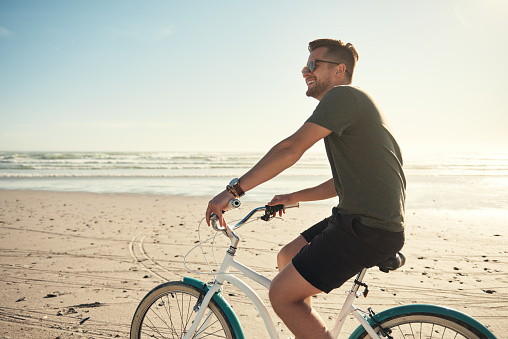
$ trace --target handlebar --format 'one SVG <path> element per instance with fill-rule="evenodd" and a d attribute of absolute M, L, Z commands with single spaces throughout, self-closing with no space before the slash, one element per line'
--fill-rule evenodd
<path fill-rule="evenodd" d="M 282 210 L 299 207 L 298 203 L 290 205 L 283 205 L 281 204 L 273 206 L 266 205 L 261 207 L 256 208 L 251 211 L 241 220 L 237 224 L 233 226 L 229 226 L 230 229 L 233 230 L 240 228 L 244 224 L 255 214 L 258 212 L 263 212 L 264 210 L 264 215 L 259 218 L 265 221 L 270 221 L 274 214 Z M 224 231 L 227 229 L 220 226 L 216 215 L 212 213 L 210 220 L 211 220 L 211 224 L 214 230 L 219 231 Z M 236 199 L 232 199 L 226 208 L 223 213 L 233 208 L 238 208 L 241 204 L 240 200 Z"/>

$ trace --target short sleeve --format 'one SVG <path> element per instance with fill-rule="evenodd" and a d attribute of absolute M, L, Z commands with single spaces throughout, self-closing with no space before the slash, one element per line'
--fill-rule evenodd
<path fill-rule="evenodd" d="M 310 116 L 307 121 L 326 128 L 341 136 L 345 129 L 352 125 L 358 118 L 358 106 L 356 98 L 352 90 L 347 86 L 337 86 L 325 94 L 311 116 Z"/>

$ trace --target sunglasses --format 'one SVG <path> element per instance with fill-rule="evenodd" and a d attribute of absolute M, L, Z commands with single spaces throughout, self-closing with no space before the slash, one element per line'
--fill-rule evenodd
<path fill-rule="evenodd" d="M 315 69 L 317 61 L 318 62 L 322 62 L 334 64 L 338 65 L 342 64 L 340 63 L 330 61 L 315 59 L 309 62 L 308 66 L 304 67 L 303 68 L 301 72 L 302 72 L 302 74 L 314 72 L 312 71 Z"/>

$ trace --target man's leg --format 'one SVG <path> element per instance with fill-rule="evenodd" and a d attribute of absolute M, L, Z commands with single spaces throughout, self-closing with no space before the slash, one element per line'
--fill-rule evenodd
<path fill-rule="evenodd" d="M 307 301 L 311 296 L 323 292 L 306 281 L 298 272 L 290 261 L 273 280 L 270 287 L 269 294 L 270 300 L 274 310 L 297 339 L 304 339 L 309 338 L 316 339 L 325 338 L 329 339 L 331 336 L 326 327 L 323 321 L 317 313 Z"/>
<path fill-rule="evenodd" d="M 279 272 L 283 270 L 292 260 L 295 255 L 306 245 L 308 244 L 307 240 L 301 235 L 300 235 L 289 243 L 284 246 L 279 252 L 277 256 L 277 265 Z M 311 306 L 311 299 L 310 297 L 304 300 Z"/>

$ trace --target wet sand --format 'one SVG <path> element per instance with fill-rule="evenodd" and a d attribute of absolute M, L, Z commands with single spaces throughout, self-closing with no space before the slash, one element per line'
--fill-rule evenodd
<path fill-rule="evenodd" d="M 208 281 L 210 276 L 187 271 L 183 264 L 183 257 L 198 241 L 198 225 L 204 214 L 207 198 L 121 194 L 105 194 L 27 191 L 0 191 L 0 227 L 1 275 L 0 338 L 127 338 L 132 316 L 139 302 L 148 291 L 162 282 L 189 276 Z M 498 210 L 461 211 L 457 210 L 418 209 L 407 211 L 407 242 L 403 250 L 408 260 L 405 266 L 389 275 L 372 268 L 365 277 L 370 289 L 369 297 L 357 299 L 359 308 L 373 307 L 376 312 L 401 304 L 430 303 L 451 307 L 468 314 L 487 326 L 501 339 L 508 330 L 508 249 L 507 212 Z M 238 260 L 271 277 L 276 274 L 275 260 L 278 250 L 307 226 L 327 216 L 332 206 L 303 204 L 300 208 L 287 211 L 284 220 L 260 221 L 245 226 L 239 232 L 241 239 Z M 226 286 L 224 294 L 233 307 L 246 331 L 247 338 L 268 338 L 264 325 L 249 301 L 232 286 Z M 331 325 L 350 286 L 349 282 L 338 290 L 315 298 L 315 305 L 326 321 Z M 207 268 L 199 250 L 189 254 L 190 268 L 197 272 L 206 272 Z M 248 202 L 228 215 L 229 219 L 236 219 L 262 203 Z M 214 233 L 202 223 L 201 238 L 207 238 Z M 349 334 L 358 324 L 352 319 L 343 328 Z M 227 245 L 225 237 L 218 237 L 216 247 L 223 250 Z M 284 339 L 289 334 L 280 321 L 276 321 Z M 268 293 L 254 283 L 254 287 L 266 301 Z"/>

